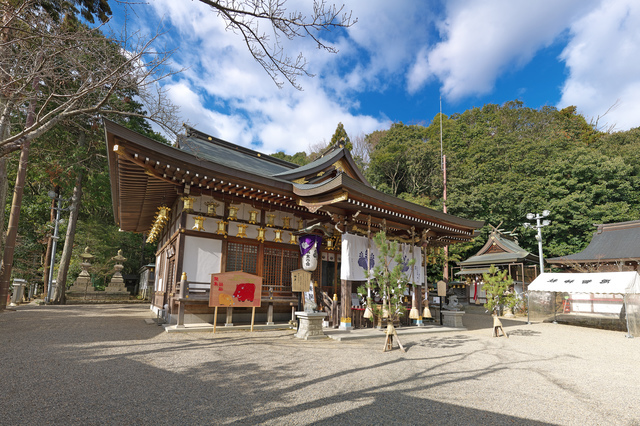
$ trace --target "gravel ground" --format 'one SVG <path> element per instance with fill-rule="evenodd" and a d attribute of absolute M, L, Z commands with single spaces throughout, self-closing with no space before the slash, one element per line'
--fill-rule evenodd
<path fill-rule="evenodd" d="M 507 320 L 502 321 L 511 338 L 492 338 L 490 317 L 480 310 L 468 311 L 463 320 L 467 330 L 401 335 L 406 354 L 397 349 L 383 354 L 384 334 L 372 338 L 338 342 L 330 339 L 303 341 L 294 337 L 292 330 L 172 333 L 144 321 L 154 316 L 142 305 L 62 306 L 26 305 L 0 315 L 0 425 L 31 424 L 267 424 L 271 425 L 346 424 L 450 425 L 479 424 L 640 425 L 640 338 L 625 339 L 625 333 L 556 324 L 527 324 L 523 321 Z"/>

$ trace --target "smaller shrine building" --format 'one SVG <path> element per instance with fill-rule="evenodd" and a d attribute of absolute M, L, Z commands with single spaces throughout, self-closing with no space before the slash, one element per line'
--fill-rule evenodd
<path fill-rule="evenodd" d="M 486 293 L 483 289 L 483 274 L 489 272 L 489 268 L 493 265 L 500 270 L 507 270 L 514 282 L 514 289 L 517 294 L 521 294 L 527 291 L 528 286 L 539 274 L 539 257 L 520 247 L 516 238 L 512 235 L 493 227 L 488 239 L 484 246 L 473 256 L 458 263 L 459 270 L 452 275 L 458 278 L 457 282 L 451 284 L 459 301 L 471 304 L 486 304 Z"/>

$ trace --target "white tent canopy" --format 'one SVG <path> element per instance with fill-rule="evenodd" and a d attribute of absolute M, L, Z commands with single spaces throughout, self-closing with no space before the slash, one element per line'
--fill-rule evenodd
<path fill-rule="evenodd" d="M 585 315 L 589 317 L 590 324 L 597 326 L 611 325 L 616 321 L 624 321 L 628 332 L 627 337 L 640 336 L 640 275 L 635 270 L 626 272 L 576 273 L 544 273 L 538 276 L 529 286 L 528 310 L 530 318 L 537 318 L 544 321 L 552 317 L 556 320 L 559 315 L 564 316 L 567 321 L 574 315 L 581 316 L 584 321 Z"/>
<path fill-rule="evenodd" d="M 618 294 L 629 294 L 640 293 L 640 275 L 634 271 L 626 272 L 588 273 L 542 273 L 529 285 L 528 291 L 538 291 L 572 293 Z"/>

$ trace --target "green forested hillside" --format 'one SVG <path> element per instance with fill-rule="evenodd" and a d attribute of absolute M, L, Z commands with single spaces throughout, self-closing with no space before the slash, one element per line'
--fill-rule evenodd
<path fill-rule="evenodd" d="M 535 231 L 523 229 L 527 212 L 538 213 L 546 209 L 551 211 L 551 225 L 543 229 L 544 256 L 549 258 L 581 251 L 588 243 L 594 231 L 593 224 L 640 219 L 640 181 L 640 129 L 608 134 L 599 132 L 571 107 L 563 110 L 547 107 L 535 110 L 515 101 L 502 106 L 488 105 L 443 118 L 442 147 L 447 160 L 447 203 L 448 213 L 468 218 L 481 220 L 509 231 L 516 229 L 521 245 L 537 254 Z M 376 145 L 371 147 L 367 178 L 379 189 L 436 209 L 442 210 L 442 174 L 440 166 L 440 117 L 436 116 L 429 126 L 412 126 L 396 123 L 388 131 L 375 135 Z M 475 253 L 484 242 L 490 228 L 486 226 L 481 237 L 472 245 L 453 248 L 454 256 L 464 258 Z M 375 139 L 368 135 L 367 140 Z"/>

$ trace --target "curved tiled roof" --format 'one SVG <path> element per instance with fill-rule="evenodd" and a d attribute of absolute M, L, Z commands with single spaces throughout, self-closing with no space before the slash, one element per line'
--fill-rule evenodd
<path fill-rule="evenodd" d="M 622 260 L 640 259 L 640 220 L 635 221 L 623 222 L 608 224 L 598 224 L 595 232 L 589 245 L 581 252 L 565 256 L 546 259 L 547 263 L 554 263 L 558 264 L 567 263 L 583 263 Z"/>

